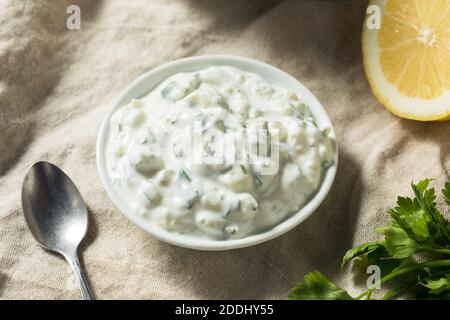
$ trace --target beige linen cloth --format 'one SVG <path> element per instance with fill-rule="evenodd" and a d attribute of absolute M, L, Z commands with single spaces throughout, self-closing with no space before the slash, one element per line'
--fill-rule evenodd
<path fill-rule="evenodd" d="M 102 299 L 229 299 L 261 299 L 284 298 L 291 287 L 309 271 L 319 269 L 334 281 L 356 292 L 361 286 L 350 269 L 339 271 L 340 258 L 353 245 L 379 238 L 374 229 L 387 221 L 386 209 L 393 205 L 398 194 L 410 195 L 409 182 L 427 177 L 434 178 L 436 187 L 441 188 L 445 180 L 450 180 L 450 123 L 420 123 L 401 119 L 387 112 L 371 94 L 361 63 L 360 34 L 367 1 L 183 0 L 132 0 L 39 1 L 3 0 L 0 6 L 0 299 L 79 299 L 79 294 L 68 265 L 58 256 L 44 251 L 33 239 L 24 222 L 20 201 L 21 183 L 28 168 L 34 161 L 47 160 L 59 165 L 76 183 L 89 207 L 91 222 L 88 235 L 81 249 L 81 257 L 95 297 Z M 179 58 L 202 54 L 235 54 L 261 60 L 283 69 L 304 83 L 319 99 L 329 114 L 336 130 L 340 149 L 339 168 L 334 185 L 325 201 L 310 218 L 290 232 L 276 239 L 254 247 L 224 252 L 203 252 L 180 248 L 156 240 L 125 219 L 107 198 L 96 171 L 95 146 L 98 129 L 113 99 L 137 76 L 163 63 Z M 81 6 L 81 30 L 68 30 L 66 26 L 66 7 L 72 4 Z"/>

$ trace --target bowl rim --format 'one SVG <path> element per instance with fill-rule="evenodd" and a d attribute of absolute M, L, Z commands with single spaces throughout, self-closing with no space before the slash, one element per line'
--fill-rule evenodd
<path fill-rule="evenodd" d="M 98 131 L 96 147 L 96 166 L 103 186 L 109 198 L 117 209 L 134 224 L 158 240 L 182 247 L 199 250 L 216 251 L 227 250 L 248 247 L 268 241 L 288 232 L 305 220 L 316 210 L 326 197 L 334 181 L 338 165 L 338 146 L 334 129 L 326 111 L 314 94 L 299 81 L 284 71 L 264 62 L 235 55 L 199 55 L 180 59 L 165 63 L 144 73 L 129 84 L 110 105 Z M 233 66 L 244 71 L 260 74 L 269 74 L 274 76 L 279 82 L 284 81 L 290 84 L 290 87 L 295 87 L 294 92 L 301 92 L 302 98 L 307 101 L 309 107 L 315 119 L 321 127 L 325 126 L 330 129 L 330 136 L 334 139 L 335 157 L 334 162 L 326 171 L 319 188 L 316 192 L 302 208 L 268 230 L 239 239 L 225 240 L 217 240 L 198 238 L 171 232 L 153 223 L 149 223 L 133 212 L 120 198 L 111 184 L 107 174 L 105 150 L 108 136 L 110 118 L 116 110 L 124 105 L 133 98 L 137 98 L 153 89 L 166 78 L 176 73 L 199 70 L 208 66 L 219 66 Z M 153 85 L 147 84 L 152 78 L 157 79 Z M 138 95 L 133 91 L 139 91 L 139 87 L 142 94 Z"/>

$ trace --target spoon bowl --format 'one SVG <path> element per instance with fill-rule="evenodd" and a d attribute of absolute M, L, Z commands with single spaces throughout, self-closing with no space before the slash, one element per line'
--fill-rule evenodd
<path fill-rule="evenodd" d="M 22 185 L 22 206 L 26 222 L 34 238 L 45 248 L 63 255 L 72 267 L 80 286 L 83 298 L 91 300 L 91 295 L 87 286 L 87 282 L 79 264 L 77 250 L 80 243 L 87 233 L 88 223 L 88 211 L 80 193 L 70 178 L 58 167 L 48 162 L 36 162 L 29 170 Z"/>

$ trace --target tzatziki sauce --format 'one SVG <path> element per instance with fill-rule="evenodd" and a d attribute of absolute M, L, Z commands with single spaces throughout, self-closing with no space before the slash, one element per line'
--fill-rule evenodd
<path fill-rule="evenodd" d="M 214 66 L 195 72 L 176 74 L 165 80 L 143 97 L 133 100 L 116 111 L 111 117 L 106 152 L 108 177 L 120 199 L 138 215 L 142 216 L 150 224 L 155 224 L 169 231 L 202 238 L 218 240 L 237 239 L 264 231 L 278 224 L 301 209 L 319 188 L 326 170 L 333 162 L 335 152 L 328 128 L 319 128 L 308 107 L 296 93 L 265 81 L 261 76 L 227 66 Z"/>

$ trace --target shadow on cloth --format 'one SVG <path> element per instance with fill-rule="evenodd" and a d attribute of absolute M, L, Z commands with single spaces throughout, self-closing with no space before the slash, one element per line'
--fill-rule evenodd
<path fill-rule="evenodd" d="M 0 273 L 0 298 L 5 290 L 6 283 L 7 281 L 7 275 L 5 274 Z"/>
<path fill-rule="evenodd" d="M 55 2 L 49 0 L 36 3 L 27 1 L 22 3 L 11 4 L 8 9 L 0 13 L 0 25 L 4 19 L 9 19 L 14 15 L 19 21 L 26 15 L 29 19 L 24 23 L 5 23 L 4 25 L 14 26 L 14 30 L 5 30 L 0 35 L 0 43 L 4 38 L 6 45 L 1 48 L 0 55 L 0 104 L 1 108 L 0 123 L 0 145 L 4 148 L 0 158 L 0 174 L 6 172 L 26 150 L 32 140 L 35 133 L 34 113 L 38 111 L 47 96 L 57 85 L 61 77 L 66 71 L 63 66 L 69 65 L 67 60 L 71 60 L 71 54 L 63 53 L 65 33 L 69 32 L 66 27 L 66 9 L 69 5 L 78 4 L 83 14 L 83 22 L 93 19 L 98 12 L 102 2 L 98 1 L 81 0 L 75 1 L 67 0 Z"/>
<path fill-rule="evenodd" d="M 405 119 L 401 119 L 400 122 L 401 127 L 408 132 L 407 136 L 412 137 L 416 140 L 428 142 L 438 147 L 439 151 L 439 163 L 442 169 L 445 181 L 440 181 L 442 184 L 446 181 L 450 181 L 450 122 L 439 122 L 435 121 L 431 122 L 421 122 Z M 422 177 L 425 178 L 434 178 L 438 179 L 440 177 Z"/>
<path fill-rule="evenodd" d="M 347 69 L 348 65 L 361 64 L 360 43 L 360 35 L 367 5 L 367 1 L 358 1 L 346 0 L 338 2 L 334 1 L 332 6 L 326 1 L 301 1 L 259 0 L 249 1 L 240 8 L 242 1 L 213 1 L 180 0 L 197 10 L 206 11 L 216 17 L 217 24 L 226 22 L 228 29 L 240 28 L 237 39 L 232 40 L 238 44 L 238 51 L 245 55 L 245 48 L 251 48 L 253 53 L 257 47 L 261 47 L 261 57 L 267 56 L 276 58 L 287 57 L 286 63 L 290 64 L 295 62 L 312 79 L 310 72 L 315 71 L 308 58 L 317 60 L 317 55 L 324 58 L 321 62 L 332 71 L 343 74 Z M 249 38 L 252 42 L 251 46 L 248 45 Z M 245 44 L 240 43 L 239 38 L 241 38 Z M 241 23 L 246 19 L 247 24 Z M 295 61 L 291 61 L 294 56 Z"/>
<path fill-rule="evenodd" d="M 215 17 L 215 26 L 224 30 L 233 30 L 245 27 L 246 25 L 267 12 L 283 1 L 284 0 L 248 0 L 244 1 L 240 0 L 218 0 L 214 1 L 206 0 L 177 0 L 180 2 L 193 9 L 194 12 L 205 12 Z"/>

